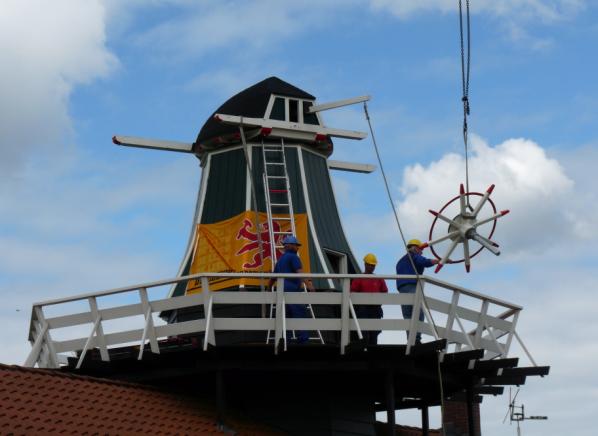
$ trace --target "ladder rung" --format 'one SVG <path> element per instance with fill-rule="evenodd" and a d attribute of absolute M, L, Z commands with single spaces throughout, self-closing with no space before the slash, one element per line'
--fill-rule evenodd
<path fill-rule="evenodd" d="M 275 234 L 293 234 L 292 232 L 286 231 L 282 232 L 284 231 L 276 231 L 272 233 Z"/>
<path fill-rule="evenodd" d="M 289 204 L 287 203 L 271 203 L 270 206 L 273 207 L 289 207 Z"/>
<path fill-rule="evenodd" d="M 283 151 L 282 148 L 265 148 L 264 151 L 267 152 L 281 152 Z"/>
<path fill-rule="evenodd" d="M 289 217 L 274 217 L 273 216 L 272 221 L 289 221 L 292 219 Z"/>
<path fill-rule="evenodd" d="M 272 176 L 268 175 L 267 178 L 272 179 L 284 179 L 287 177 L 285 176 Z"/>
<path fill-rule="evenodd" d="M 289 191 L 285 189 L 270 189 L 270 192 L 275 193 L 286 193 Z"/>
<path fill-rule="evenodd" d="M 284 165 L 284 163 L 280 162 L 265 162 L 266 165 Z"/>

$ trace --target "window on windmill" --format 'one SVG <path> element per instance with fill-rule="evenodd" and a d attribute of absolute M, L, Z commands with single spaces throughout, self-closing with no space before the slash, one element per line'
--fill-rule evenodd
<path fill-rule="evenodd" d="M 289 99 L 289 122 L 298 122 L 298 100 Z"/>
<path fill-rule="evenodd" d="M 303 119 L 305 124 L 318 125 L 319 125 L 319 122 L 316 113 L 311 113 L 310 114 L 309 109 L 313 104 L 313 102 L 308 101 L 304 101 L 303 104 Z"/>
<path fill-rule="evenodd" d="M 333 273 L 342 273 L 343 265 L 347 261 L 347 257 L 345 253 L 340 252 L 333 250 L 324 248 L 324 252 L 326 256 Z"/>
<path fill-rule="evenodd" d="M 269 118 L 275 120 L 285 121 L 285 102 L 284 98 L 278 97 L 276 97 L 272 106 L 272 107 Z"/>

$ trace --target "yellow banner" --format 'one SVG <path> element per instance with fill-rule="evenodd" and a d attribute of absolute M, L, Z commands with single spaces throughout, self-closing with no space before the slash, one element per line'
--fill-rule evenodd
<path fill-rule="evenodd" d="M 191 267 L 189 274 L 205 272 L 272 272 L 272 253 L 273 247 L 270 242 L 269 227 L 266 213 L 259 213 L 259 231 L 261 236 L 263 249 L 263 260 L 260 254 L 258 236 L 255 227 L 255 211 L 246 211 L 238 215 L 226 220 L 211 224 L 199 224 L 197 227 L 195 245 Z M 295 214 L 295 222 L 296 236 L 302 244 L 299 251 L 302 261 L 304 272 L 310 271 L 307 225 L 307 214 Z M 260 286 L 260 280 L 248 278 L 236 279 L 230 279 L 212 278 L 209 283 L 210 289 L 214 290 L 242 286 Z M 291 221 L 279 221 L 273 220 L 274 232 L 291 232 Z M 200 293 L 202 289 L 200 280 L 191 280 L 187 286 L 187 294 Z M 276 245 L 281 245 L 285 235 L 275 235 Z M 282 254 L 282 250 L 278 249 L 278 259 Z M 288 217 L 288 215 L 275 215 L 275 217 Z"/>

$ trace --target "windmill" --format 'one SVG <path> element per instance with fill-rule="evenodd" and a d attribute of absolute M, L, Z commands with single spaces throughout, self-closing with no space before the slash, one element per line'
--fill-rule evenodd
<path fill-rule="evenodd" d="M 199 271 L 226 272 L 230 271 L 270 272 L 282 250 L 281 240 L 288 234 L 296 234 L 303 243 L 301 254 L 306 272 L 325 273 L 339 273 L 346 263 L 349 274 L 359 272 L 359 265 L 352 252 L 340 220 L 330 176 L 330 170 L 370 173 L 376 168 L 371 165 L 328 160 L 333 151 L 332 137 L 359 140 L 366 138 L 367 133 L 326 127 L 322 118 L 322 112 L 370 100 L 367 96 L 316 105 L 314 96 L 276 77 L 270 77 L 245 89 L 227 100 L 207 119 L 193 144 L 116 135 L 113 139 L 114 144 L 193 154 L 201 161 L 202 174 L 189 242 L 178 272 L 178 277 Z M 231 279 L 209 284 L 212 289 L 226 291 L 263 289 L 263 281 L 252 279 Z M 198 311 L 174 311 L 162 314 L 170 322 L 182 322 L 204 316 L 200 307 Z M 201 292 L 203 287 L 198 283 L 180 284 L 171 288 L 170 297 Z M 262 317 L 266 311 L 258 306 L 232 309 L 237 314 Z M 317 280 L 314 285 L 321 290 L 340 290 L 339 284 L 331 280 Z M 230 333 L 227 339 L 233 342 L 259 339 Z"/>

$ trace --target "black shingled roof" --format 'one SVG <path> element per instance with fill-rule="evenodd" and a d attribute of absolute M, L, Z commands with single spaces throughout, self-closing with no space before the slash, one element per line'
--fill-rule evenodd
<path fill-rule="evenodd" d="M 214 120 L 214 114 L 219 113 L 246 117 L 263 118 L 271 94 L 275 94 L 285 96 L 306 99 L 315 100 L 314 96 L 276 77 L 272 76 L 251 86 L 235 95 L 229 99 L 223 104 L 210 116 L 201 129 L 196 140 L 196 145 L 218 136 L 234 133 L 238 131 L 236 127 L 220 123 Z"/>

